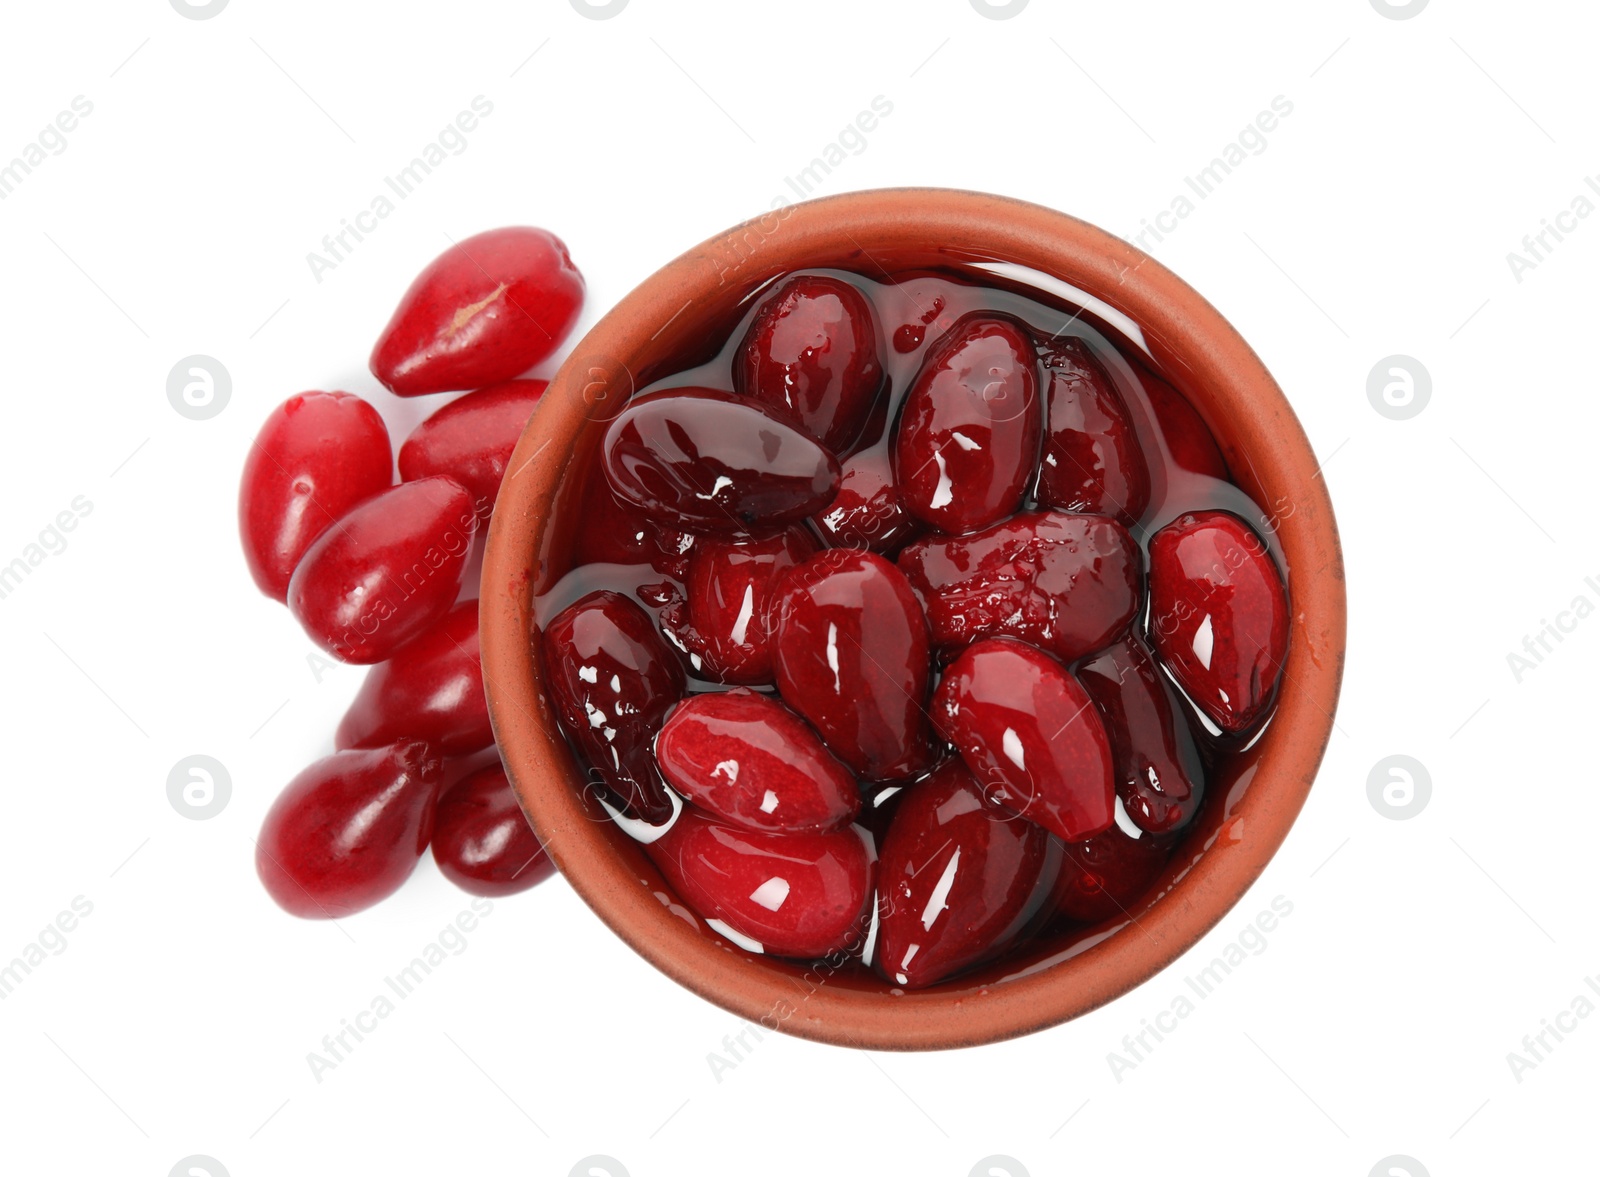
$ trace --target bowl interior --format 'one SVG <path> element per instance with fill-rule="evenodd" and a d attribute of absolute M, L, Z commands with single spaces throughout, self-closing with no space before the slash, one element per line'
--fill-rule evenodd
<path fill-rule="evenodd" d="M 998 1040 L 1080 1015 L 1152 976 L 1220 919 L 1261 871 L 1304 801 L 1329 734 L 1343 658 L 1344 602 L 1337 533 L 1313 453 L 1281 392 L 1258 359 L 1214 309 L 1157 262 L 1097 229 L 1051 210 L 981 194 L 911 189 L 851 194 L 782 209 L 706 242 L 648 279 L 590 331 L 555 378 L 513 456 L 493 520 L 484 568 L 481 605 L 486 686 L 503 757 L 529 819 L 569 882 L 614 930 L 661 969 L 704 997 L 769 1028 L 830 1042 L 876 1048 L 942 1048 Z M 1086 319 L 1128 351 L 1142 351 L 1154 369 L 1188 398 L 1211 428 L 1238 484 L 1270 514 L 1275 548 L 1288 571 L 1294 621 L 1280 704 L 1264 736 L 1212 775 L 1200 820 L 1147 894 L 1122 917 L 1084 933 L 1036 941 L 994 964 L 909 994 L 838 960 L 802 964 L 752 953 L 721 938 L 678 902 L 647 857 L 599 805 L 561 735 L 542 689 L 535 600 L 570 570 L 573 538 L 584 524 L 581 494 L 594 472 L 599 436 L 630 394 L 665 376 L 711 359 L 724 341 L 707 326 L 732 324 L 762 286 L 795 269 L 834 268 L 875 279 L 910 270 L 979 271 L 994 281 L 1083 308 Z"/>

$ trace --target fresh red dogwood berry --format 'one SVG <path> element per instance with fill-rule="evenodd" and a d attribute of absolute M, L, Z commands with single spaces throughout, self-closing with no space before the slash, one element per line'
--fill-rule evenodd
<path fill-rule="evenodd" d="M 1050 897 L 1059 867 L 1059 847 L 1042 827 L 1021 819 L 985 798 L 982 788 L 961 761 L 948 760 L 928 779 L 910 788 L 895 813 L 880 855 L 881 920 L 878 932 L 876 968 L 886 979 L 908 988 L 921 988 L 949 977 L 1006 949 Z"/>
<path fill-rule="evenodd" d="M 719 682 L 745 685 L 768 683 L 774 678 L 768 615 L 772 590 L 783 574 L 818 550 L 818 544 L 804 528 L 795 527 L 770 538 L 739 542 L 713 536 L 699 538 L 691 550 L 687 594 L 662 610 L 662 626 L 685 648 L 699 676 Z"/>
<path fill-rule="evenodd" d="M 337 749 L 381 746 L 403 738 L 422 739 L 444 756 L 459 756 L 489 747 L 494 741 L 484 691 L 480 654 L 477 599 L 457 604 L 436 626 L 403 645 L 386 661 L 369 670 L 361 688 L 340 723 L 334 740 Z"/>
<path fill-rule="evenodd" d="M 1138 607 L 1142 564 L 1138 550 L 1122 525 L 1107 517 L 1056 512 L 1024 513 L 965 537 L 926 537 L 906 546 L 896 561 L 925 608 L 935 647 L 952 652 L 982 637 L 1015 636 L 1070 662 L 1110 643 L 1129 625 Z"/>
<path fill-rule="evenodd" d="M 926 769 L 934 760 L 925 709 L 930 677 L 929 646 L 926 623 L 917 600 L 901 572 L 878 555 L 847 549 L 827 549 L 788 572 L 773 596 L 776 680 L 783 700 L 813 724 L 835 754 L 868 780 L 903 779 Z"/>
<path fill-rule="evenodd" d="M 560 239 L 540 228 L 508 227 L 480 233 L 451 246 L 425 268 L 408 289 L 375 346 L 369 365 L 373 374 L 390 391 L 402 397 L 479 388 L 519 376 L 554 352 L 577 321 L 584 294 L 584 282 Z"/>
<path fill-rule="evenodd" d="M 1047 425 L 1036 493 L 1040 506 L 1113 516 L 1126 526 L 1134 526 L 1150 503 L 1149 472 L 1128 415 L 1108 376 L 1080 341 L 1066 338 L 1045 348 L 1044 363 L 1047 385 Z"/>
<path fill-rule="evenodd" d="M 442 873 L 466 892 L 491 898 L 514 894 L 530 888 L 552 875 L 555 869 L 529 825 L 501 765 L 490 765 L 465 777 L 447 790 L 437 805 L 431 851 Z"/>
<path fill-rule="evenodd" d="M 736 389 L 783 413 L 831 451 L 839 451 L 855 439 L 871 409 L 883 379 L 879 335 L 871 307 L 856 288 L 837 278 L 805 275 L 787 281 L 762 304 L 743 339 L 733 371 Z"/>
<path fill-rule="evenodd" d="M 903 405 L 894 445 L 894 471 L 906 507 L 914 516 L 949 534 L 978 530 L 1017 510 L 1034 474 L 1042 428 L 1036 356 L 1025 327 L 1010 318 L 979 314 L 965 317 L 931 347 Z"/>
<path fill-rule="evenodd" d="M 922 529 L 922 524 L 908 512 L 895 482 L 887 450 L 875 448 L 852 456 L 843 462 L 839 491 L 831 503 L 812 520 L 831 546 L 859 548 L 886 554 L 893 552 Z"/>
<path fill-rule="evenodd" d="M 603 782 L 637 816 L 656 822 L 670 814 L 672 808 L 652 757 L 652 743 L 668 712 L 684 693 L 687 680 L 678 657 L 661 641 L 646 610 L 620 593 L 602 590 L 588 594 L 559 613 L 543 631 L 544 672 L 557 713 L 570 737 Z"/>
<path fill-rule="evenodd" d="M 720 819 L 743 828 L 761 831 L 812 833 L 837 830 L 852 823 L 861 807 L 854 776 L 823 744 L 803 720 L 771 697 L 738 688 L 730 691 L 697 695 L 682 702 L 671 713 L 655 742 L 655 754 L 663 776 L 679 793 Z"/>
<path fill-rule="evenodd" d="M 1238 733 L 1250 727 L 1271 705 L 1288 648 L 1288 606 L 1282 579 L 1262 540 L 1239 518 L 1226 512 L 1204 511 L 1182 516 L 1155 534 L 1150 543 L 1151 634 L 1158 654 L 1190 698 L 1223 732 Z"/>
<path fill-rule="evenodd" d="M 981 640 L 968 648 L 947 668 L 934 698 L 933 717 L 940 734 L 956 748 L 991 799 L 1071 843 L 1105 830 L 1114 820 L 1113 762 L 1108 737 L 1089 696 L 1067 670 L 1046 654 L 1011 638 Z"/>
<path fill-rule="evenodd" d="M 1229 480 L 1228 468 L 1213 435 L 1191 403 L 1164 381 L 1147 373 L 1141 373 L 1141 378 L 1172 463 L 1180 470 L 1224 481 Z"/>
<path fill-rule="evenodd" d="M 1155 834 L 1172 834 L 1186 827 L 1197 813 L 1203 797 L 1204 768 L 1193 733 L 1183 717 L 1183 704 L 1157 668 L 1154 658 L 1140 638 L 1131 635 L 1079 666 L 1076 675 L 1099 709 L 1112 749 L 1117 793 L 1129 818 L 1139 829 Z"/>
<path fill-rule="evenodd" d="M 664 524 L 688 529 L 744 532 L 795 523 L 826 505 L 837 494 L 840 472 L 837 460 L 815 440 L 756 401 L 720 390 L 699 387 L 667 390 L 636 398 L 609 424 L 603 442 L 602 465 L 615 494 Z"/>
<path fill-rule="evenodd" d="M 1074 921 L 1093 923 L 1116 917 L 1129 918 L 1136 903 L 1167 861 L 1170 847 L 1146 834 L 1136 839 L 1115 825 L 1092 838 L 1065 846 L 1055 901 L 1055 914 Z"/>
<path fill-rule="evenodd" d="M 594 563 L 628 565 L 647 564 L 661 575 L 680 582 L 687 580 L 694 536 L 689 532 L 659 523 L 634 506 L 619 499 L 603 480 L 595 480 L 578 506 L 580 514 L 575 541 L 574 564 L 581 565 Z"/>
<path fill-rule="evenodd" d="M 421 741 L 402 741 L 382 748 L 340 751 L 311 765 L 291 781 L 267 813 L 257 843 L 256 866 L 260 878 L 271 897 L 288 913 L 305 918 L 339 918 L 363 910 L 396 891 L 410 875 L 428 843 L 433 828 L 435 800 L 442 773 L 440 758 Z"/>
<path fill-rule="evenodd" d="M 870 905 L 874 892 L 875 856 L 869 834 L 855 825 L 832 833 L 769 833 L 738 829 L 686 806 L 667 832 L 644 849 L 679 896 L 716 928 L 747 948 L 783 956 L 818 958 L 852 947 L 863 939 L 870 925 Z"/>
<path fill-rule="evenodd" d="M 288 607 L 316 643 L 343 661 L 367 665 L 386 659 L 404 643 L 435 625 L 456 601 L 478 520 L 468 492 L 453 480 L 435 477 L 398 485 L 361 503 L 315 542 L 302 559 L 289 585 Z"/>
<path fill-rule="evenodd" d="M 256 437 L 245 460 L 239 495 L 239 525 L 247 566 L 257 586 L 266 595 L 285 602 L 292 573 L 309 547 L 333 524 L 357 504 L 391 486 L 393 462 L 388 432 L 378 412 L 362 398 L 344 392 L 306 392 L 291 397 L 271 413 Z"/>
<path fill-rule="evenodd" d="M 407 482 L 439 474 L 453 479 L 469 490 L 480 518 L 487 521 L 515 446 L 548 382 L 541 380 L 514 380 L 484 388 L 451 401 L 418 425 L 402 444 L 398 457 L 400 477 Z"/>

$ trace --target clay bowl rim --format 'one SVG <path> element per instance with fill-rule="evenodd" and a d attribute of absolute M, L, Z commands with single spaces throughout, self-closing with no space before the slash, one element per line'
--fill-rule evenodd
<path fill-rule="evenodd" d="M 631 947 L 686 988 L 742 1018 L 816 1041 L 867 1049 L 944 1049 L 989 1043 L 1044 1029 L 1088 1012 L 1151 979 L 1229 913 L 1278 849 L 1307 797 L 1333 727 L 1345 649 L 1345 590 L 1337 527 L 1314 453 L 1283 393 L 1254 352 L 1215 308 L 1157 260 L 1092 225 L 1051 209 L 1008 198 L 960 190 L 904 188 L 857 192 L 788 206 L 714 236 L 649 276 L 594 326 L 552 380 L 513 454 L 491 523 L 482 576 L 480 611 L 485 682 L 495 733 L 514 789 L 541 842 L 580 897 Z M 872 274 L 882 260 L 934 253 L 956 261 L 1013 261 L 1086 291 L 1137 322 L 1158 369 L 1185 394 L 1211 426 L 1238 481 L 1260 504 L 1274 504 L 1293 597 L 1290 648 L 1277 715 L 1253 752 L 1254 776 L 1190 869 L 1127 927 L 1057 964 L 990 984 L 941 986 L 901 995 L 821 982 L 802 988 L 787 968 L 736 949 L 671 912 L 655 892 L 668 890 L 644 855 L 597 810 L 541 692 L 538 643 L 532 641 L 532 594 L 550 538 L 548 509 L 573 461 L 576 437 L 597 418 L 598 395 L 630 391 L 641 358 L 688 345 L 692 324 L 722 315 L 752 289 L 789 270 L 833 265 Z"/>

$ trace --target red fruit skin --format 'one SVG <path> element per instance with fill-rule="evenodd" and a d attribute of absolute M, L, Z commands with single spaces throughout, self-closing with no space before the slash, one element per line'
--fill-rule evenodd
<path fill-rule="evenodd" d="M 1068 663 L 1109 644 L 1126 629 L 1138 609 L 1141 555 L 1121 524 L 1107 517 L 1056 512 L 1023 513 L 966 537 L 926 537 L 907 546 L 896 561 L 926 610 L 933 642 L 941 651 L 955 651 L 982 637 L 1013 636 L 1040 647 Z"/>
<path fill-rule="evenodd" d="M 396 891 L 411 874 L 433 831 L 435 801 L 442 774 L 441 760 L 421 741 L 401 741 L 382 748 L 338 752 L 309 766 L 293 779 L 269 809 L 257 842 L 256 864 L 259 877 L 274 901 L 288 913 L 305 918 L 341 918 L 371 906 Z"/>
<path fill-rule="evenodd" d="M 840 830 L 852 822 L 862 808 L 854 777 L 797 715 L 770 697 L 739 688 L 727 692 L 700 694 L 681 702 L 670 715 L 654 743 L 657 762 L 668 783 L 688 799 L 721 820 L 745 829 L 778 833 L 819 833 Z"/>
<path fill-rule="evenodd" d="M 680 661 L 656 633 L 650 615 L 628 598 L 611 590 L 589 593 L 557 615 L 543 633 L 545 675 L 557 713 L 569 737 L 593 768 L 601 781 L 634 815 L 657 822 L 670 814 L 672 808 L 654 762 L 651 745 L 668 712 L 684 693 L 686 680 Z"/>
<path fill-rule="evenodd" d="M 735 389 L 779 411 L 831 451 L 839 452 L 857 437 L 883 382 L 880 336 L 871 307 L 861 293 L 846 282 L 824 276 L 799 276 L 784 284 L 763 303 L 743 339 L 734 368 Z"/>
<path fill-rule="evenodd" d="M 833 833 L 766 833 L 737 829 L 686 806 L 667 833 L 644 849 L 679 896 L 704 918 L 718 920 L 774 955 L 812 959 L 849 949 L 863 939 L 870 925 L 876 859 L 869 834 L 854 825 Z"/>
<path fill-rule="evenodd" d="M 524 816 L 502 766 L 490 765 L 463 778 L 447 791 L 437 804 L 431 851 L 441 873 L 468 893 L 494 898 L 526 891 L 553 874 L 556 870 Z"/>
<path fill-rule="evenodd" d="M 388 431 L 375 409 L 361 398 L 344 392 L 306 392 L 289 398 L 268 416 L 245 459 L 239 494 L 239 527 L 247 565 L 258 588 L 267 596 L 285 602 L 292 573 L 309 547 L 334 523 L 357 504 L 392 485 L 392 458 Z"/>
<path fill-rule="evenodd" d="M 560 239 L 540 228 L 508 227 L 477 234 L 451 246 L 425 268 L 408 289 L 375 346 L 369 365 L 373 375 L 393 393 L 405 396 L 480 388 L 516 377 L 552 354 L 576 323 L 584 296 L 584 282 Z"/>
<path fill-rule="evenodd" d="M 1184 515 L 1159 531 L 1150 543 L 1151 633 L 1156 650 L 1187 695 L 1223 731 L 1234 735 L 1248 729 L 1268 710 L 1275 694 L 1288 645 L 1288 604 L 1282 579 L 1264 543 L 1241 519 L 1225 512 L 1208 511 Z"/>
<path fill-rule="evenodd" d="M 787 571 L 818 551 L 819 545 L 804 528 L 791 528 L 774 537 L 741 543 L 713 536 L 700 538 L 691 549 L 687 595 L 662 611 L 662 626 L 684 646 L 698 675 L 713 681 L 744 685 L 771 683 L 774 675 L 768 616 L 772 589 Z"/>
<path fill-rule="evenodd" d="M 1039 826 L 1021 819 L 986 800 L 981 787 L 959 760 L 949 760 L 928 779 L 911 788 L 896 811 L 881 851 L 879 874 L 882 895 L 875 967 L 888 981 L 914 990 L 941 981 L 1005 950 L 1052 895 L 1059 867 L 1059 845 Z"/>
<path fill-rule="evenodd" d="M 1150 489 L 1149 473 L 1136 434 L 1109 378 L 1080 341 L 1067 338 L 1047 347 L 1043 359 L 1047 384 L 1047 426 L 1035 497 L 1041 505 L 1062 510 L 1114 516 L 1125 526 L 1134 526 L 1149 505 Z"/>
<path fill-rule="evenodd" d="M 1167 383 L 1146 373 L 1140 374 L 1157 423 L 1174 465 L 1180 469 L 1224 481 L 1230 480 L 1227 465 L 1211 432 L 1192 405 Z"/>
<path fill-rule="evenodd" d="M 1074 921 L 1092 923 L 1116 917 L 1126 917 L 1169 858 L 1170 841 L 1158 841 L 1147 834 L 1135 840 L 1115 824 L 1095 837 L 1065 846 L 1055 900 L 1055 915 Z"/>
<path fill-rule="evenodd" d="M 452 480 L 436 477 L 400 484 L 360 504 L 311 546 L 295 571 L 288 593 L 288 607 L 317 644 L 346 663 L 371 664 L 388 658 L 404 643 L 434 626 L 456 601 L 478 520 L 467 491 Z"/>
<path fill-rule="evenodd" d="M 1107 733 L 1086 691 L 1061 665 L 1038 650 L 1009 638 L 983 640 L 969 647 L 947 669 L 934 698 L 933 717 L 940 734 L 954 746 L 991 799 L 1071 843 L 1092 837 L 1114 821 L 1113 761 Z"/>
<path fill-rule="evenodd" d="M 835 754 L 859 774 L 873 781 L 903 779 L 931 767 L 934 757 L 925 709 L 930 675 L 928 634 L 921 608 L 901 572 L 879 556 L 849 549 L 827 549 L 787 573 L 773 597 L 776 681 L 784 701 L 811 722 Z"/>
<path fill-rule="evenodd" d="M 489 518 L 513 449 L 547 384 L 545 380 L 515 380 L 483 388 L 447 403 L 413 430 L 398 452 L 399 475 L 406 482 L 440 474 L 453 479 L 469 491 L 481 521 Z"/>
<path fill-rule="evenodd" d="M 1183 704 L 1157 667 L 1154 657 L 1141 640 L 1131 635 L 1078 667 L 1077 677 L 1096 704 L 1111 742 L 1117 793 L 1130 820 L 1142 830 L 1152 834 L 1174 834 L 1187 826 L 1199 810 L 1204 790 L 1204 767 L 1194 736 L 1183 716 Z"/>
<path fill-rule="evenodd" d="M 630 565 L 647 564 L 662 575 L 681 582 L 687 581 L 694 536 L 686 531 L 662 525 L 617 497 L 603 480 L 593 480 L 581 505 L 583 523 L 576 537 L 574 566 L 595 563 Z"/>
<path fill-rule="evenodd" d="M 908 512 L 895 482 L 887 451 L 875 449 L 853 455 L 843 462 L 839 491 L 831 503 L 811 520 L 826 538 L 830 546 L 858 548 L 885 554 L 892 553 L 924 529 L 923 525 Z"/>
<path fill-rule="evenodd" d="M 894 442 L 894 468 L 901 495 L 910 514 L 950 535 L 980 529 L 1017 510 L 1034 475 L 1043 425 L 1035 354 L 1025 328 L 1011 319 L 987 315 L 965 316 L 931 348 L 906 398 Z"/>
<path fill-rule="evenodd" d="M 815 440 L 756 401 L 720 390 L 699 387 L 667 390 L 635 398 L 608 426 L 602 446 L 602 465 L 610 486 L 620 498 L 663 524 L 693 530 L 744 532 L 766 530 L 797 522 L 828 504 L 837 492 L 840 474 L 838 461 Z"/>
<path fill-rule="evenodd" d="M 378 747 L 407 737 L 426 741 L 443 756 L 461 756 L 490 746 L 494 740 L 485 697 L 480 656 L 477 600 L 458 603 L 436 626 L 397 649 L 389 660 L 371 668 L 337 730 L 334 743 L 337 749 Z"/>

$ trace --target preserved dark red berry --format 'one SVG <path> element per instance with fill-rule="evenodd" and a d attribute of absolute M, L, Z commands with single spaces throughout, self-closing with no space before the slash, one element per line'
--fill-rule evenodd
<path fill-rule="evenodd" d="M 1140 555 L 1122 525 L 1107 517 L 1056 512 L 1023 513 L 974 534 L 957 537 L 930 536 L 909 544 L 896 561 L 924 606 L 935 647 L 953 652 L 983 637 L 1012 636 L 1026 640 L 1069 662 L 1110 644 L 1130 625 L 1139 604 Z"/>
<path fill-rule="evenodd" d="M 932 345 L 902 407 L 894 444 L 894 471 L 903 499 L 910 514 L 949 534 L 971 533 L 1017 510 L 1034 476 L 1042 428 L 1037 359 L 1025 328 L 1009 318 L 981 315 L 964 318 Z"/>
<path fill-rule="evenodd" d="M 1007 948 L 1052 893 L 1060 860 L 1059 848 L 1044 829 L 995 805 L 960 760 L 949 760 L 927 779 L 911 787 L 896 811 L 881 849 L 879 876 L 882 894 L 875 966 L 881 974 L 898 985 L 918 989 L 947 978 Z"/>
<path fill-rule="evenodd" d="M 1039 505 L 1063 510 L 1113 516 L 1126 526 L 1133 526 L 1149 505 L 1150 490 L 1148 469 L 1126 410 L 1104 370 L 1079 340 L 1065 338 L 1046 347 L 1043 358 L 1047 391 L 1047 427 L 1036 492 Z"/>
<path fill-rule="evenodd" d="M 1151 632 L 1156 651 L 1189 697 L 1223 732 L 1238 733 L 1250 727 L 1271 706 L 1288 648 L 1288 606 L 1282 579 L 1263 541 L 1239 518 L 1226 512 L 1204 511 L 1181 517 L 1154 535 L 1150 547 Z"/>
<path fill-rule="evenodd" d="M 733 370 L 736 389 L 783 413 L 831 451 L 837 452 L 857 437 L 884 380 L 879 335 L 872 310 L 863 296 L 847 282 L 824 276 L 808 275 L 794 278 L 780 286 L 761 306 L 744 339 Z"/>
<path fill-rule="evenodd" d="M 682 697 L 687 680 L 677 655 L 665 646 L 645 609 L 616 591 L 596 591 L 585 596 L 554 617 L 543 633 L 544 666 L 556 711 L 567 734 L 611 793 L 635 815 L 655 822 L 669 815 L 672 809 L 652 756 L 652 743 L 670 709 Z"/>
<path fill-rule="evenodd" d="M 826 505 L 837 494 L 840 472 L 836 459 L 815 440 L 756 401 L 710 388 L 687 388 L 650 394 L 633 400 L 608 426 L 603 443 L 603 468 L 615 494 L 663 524 L 695 530 L 738 531 L 767 530 L 801 520 Z"/>
<path fill-rule="evenodd" d="M 692 802 L 724 821 L 749 829 L 773 832 L 826 832 L 849 826 L 861 808 L 854 775 L 826 747 L 806 723 L 776 699 L 742 689 L 697 695 L 676 706 L 654 743 L 658 763 L 667 781 Z"/>
<path fill-rule="evenodd" d="M 692 547 L 686 595 L 662 611 L 662 622 L 669 636 L 689 655 L 697 676 L 714 681 L 746 685 L 772 682 L 774 673 L 768 609 L 774 588 L 785 572 L 818 551 L 818 544 L 804 528 L 791 528 L 773 537 L 740 542 L 717 537 L 700 537 Z"/>
<path fill-rule="evenodd" d="M 830 546 L 859 548 L 890 555 L 925 527 L 907 511 L 896 484 L 887 451 L 872 448 L 844 460 L 839 491 L 831 503 L 812 519 Z"/>
<path fill-rule="evenodd" d="M 1204 769 L 1195 738 L 1184 716 L 1183 704 L 1157 667 L 1155 659 L 1139 638 L 1130 636 L 1078 667 L 1077 676 L 1098 707 L 1112 747 L 1117 793 L 1130 820 L 1142 830 L 1155 834 L 1173 834 L 1186 827 L 1196 814 L 1203 798 Z"/>
<path fill-rule="evenodd" d="M 870 930 L 876 859 L 869 834 L 855 825 L 832 833 L 769 833 L 738 829 L 686 806 L 668 832 L 644 848 L 678 894 L 717 929 L 747 948 L 783 956 L 817 959 L 858 945 Z"/>
<path fill-rule="evenodd" d="M 1087 693 L 1063 666 L 1038 650 L 1011 639 L 989 639 L 973 644 L 948 667 L 934 698 L 933 717 L 940 734 L 954 746 L 991 799 L 1071 843 L 1104 831 L 1114 820 L 1113 761 L 1105 729 Z"/>
<path fill-rule="evenodd" d="M 904 576 L 891 564 L 872 553 L 830 548 L 786 573 L 773 599 L 776 679 L 784 700 L 816 727 L 835 754 L 870 781 L 909 777 L 931 766 L 934 757 L 925 709 L 930 677 L 928 634 L 922 611 Z"/>

